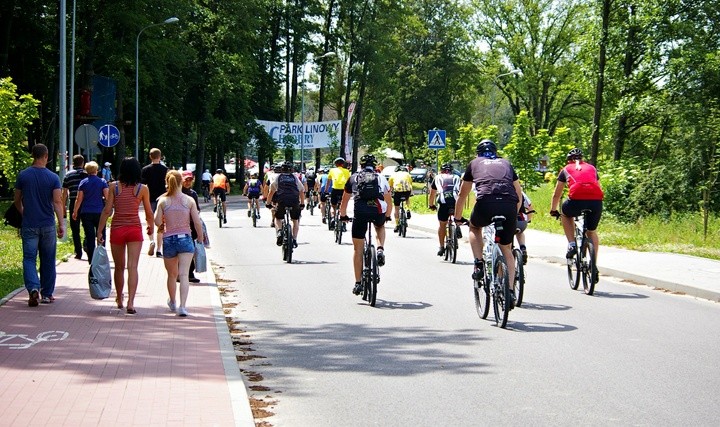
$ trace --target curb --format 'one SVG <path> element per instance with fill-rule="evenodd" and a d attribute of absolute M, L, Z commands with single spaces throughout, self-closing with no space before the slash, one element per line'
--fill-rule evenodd
<path fill-rule="evenodd" d="M 6 303 L 14 297 L 21 292 L 25 290 L 25 289 L 24 285 L 14 290 L 4 297 L 5 298 L 0 299 L 0 306 L 4 305 Z M 62 259 L 56 260 L 56 267 L 61 264 L 59 263 L 67 262 Z M 66 256 L 71 256 L 71 253 Z"/>

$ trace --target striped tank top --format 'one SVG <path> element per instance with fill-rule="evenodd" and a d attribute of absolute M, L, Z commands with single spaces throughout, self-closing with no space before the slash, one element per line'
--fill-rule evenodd
<path fill-rule="evenodd" d="M 118 184 L 115 188 L 114 211 L 111 227 L 132 226 L 141 226 L 138 210 L 141 200 L 139 195 L 142 184 L 138 184 L 135 187 L 122 184 L 118 182 Z"/>
<path fill-rule="evenodd" d="M 168 237 L 183 234 L 191 235 L 190 222 L 190 206 L 193 200 L 189 197 L 179 192 L 174 196 L 164 198 L 165 202 L 163 208 L 163 212 L 165 223 L 165 230 L 164 237 Z"/>

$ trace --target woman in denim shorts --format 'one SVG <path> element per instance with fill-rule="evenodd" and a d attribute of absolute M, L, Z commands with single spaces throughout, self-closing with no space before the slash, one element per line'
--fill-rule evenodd
<path fill-rule="evenodd" d="M 165 224 L 165 232 L 163 236 L 163 255 L 164 263 L 167 273 L 167 286 L 169 297 L 167 304 L 171 311 L 176 312 L 178 316 L 183 317 L 188 315 L 186 305 L 189 289 L 189 267 L 193 257 L 195 245 L 191 235 L 190 221 L 192 220 L 198 233 L 197 241 L 202 242 L 204 238 L 197 206 L 192 198 L 182 193 L 182 177 L 180 171 L 170 170 L 165 177 L 167 192 L 158 199 L 157 209 L 155 213 L 155 225 Z M 176 305 L 176 282 L 178 278 L 180 283 L 180 305 Z"/>

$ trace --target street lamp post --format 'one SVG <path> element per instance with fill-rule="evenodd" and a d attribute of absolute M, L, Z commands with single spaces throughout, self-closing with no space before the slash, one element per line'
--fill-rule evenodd
<path fill-rule="evenodd" d="M 494 125 L 495 107 L 495 90 L 493 90 L 491 94 L 491 124 Z M 498 79 L 505 76 L 512 75 L 516 75 L 521 73 L 521 70 L 517 69 L 514 69 L 509 72 L 503 73 L 496 76 L 493 80 L 493 86 L 497 80 Z"/>
<path fill-rule="evenodd" d="M 301 103 L 301 158 L 300 167 L 302 173 L 304 170 L 304 147 L 305 137 L 304 114 L 304 110 L 305 104 L 304 100 L 305 96 L 305 67 L 307 60 L 304 60 L 302 68 L 302 80 Z M 314 59 L 321 59 L 337 55 L 335 51 L 331 51 L 324 54 Z"/>
<path fill-rule="evenodd" d="M 139 160 L 139 94 L 139 45 L 140 35 L 147 29 L 153 27 L 167 24 L 176 23 L 180 20 L 176 17 L 172 17 L 163 21 L 163 22 L 151 24 L 141 29 L 138 34 L 136 40 L 136 71 L 135 94 L 135 158 Z"/>

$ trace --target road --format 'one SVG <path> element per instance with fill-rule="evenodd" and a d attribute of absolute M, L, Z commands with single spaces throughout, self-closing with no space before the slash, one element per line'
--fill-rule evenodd
<path fill-rule="evenodd" d="M 208 226 L 212 247 L 209 254 L 225 292 L 224 300 L 238 303 L 230 312 L 238 341 L 236 345 L 251 396 L 266 403 L 273 416 L 262 419 L 275 426 L 456 425 L 580 424 L 587 425 L 708 425 L 717 423 L 717 397 L 720 393 L 720 333 L 720 307 L 716 303 L 662 292 L 602 276 L 593 298 L 569 289 L 562 266 L 533 260 L 527 264 L 528 281 L 523 306 L 511 312 L 507 330 L 496 327 L 493 321 L 477 318 L 471 290 L 471 257 L 468 245 L 461 245 L 456 266 L 437 258 L 436 236 L 410 229 L 405 240 L 388 230 L 387 265 L 382 267 L 377 306 L 373 308 L 352 294 L 351 243 L 338 246 L 318 215 L 304 214 L 293 265 L 283 263 L 269 223 L 269 210 L 263 209 L 259 228 L 253 229 L 242 202 L 233 201 L 227 225 L 220 230 L 208 209 L 202 214 Z"/>

